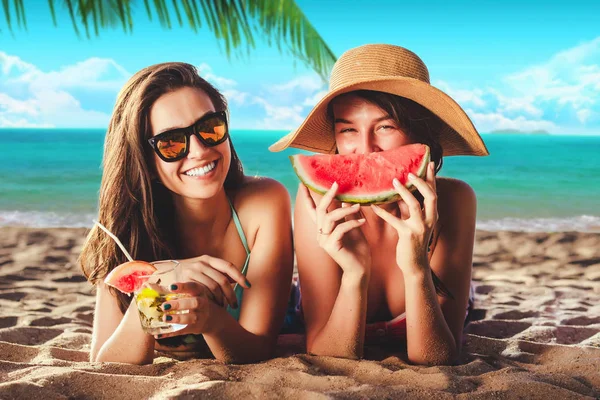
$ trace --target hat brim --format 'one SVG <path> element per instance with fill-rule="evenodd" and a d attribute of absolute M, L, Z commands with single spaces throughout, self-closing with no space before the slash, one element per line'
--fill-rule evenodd
<path fill-rule="evenodd" d="M 276 152 L 281 151 L 289 147 L 293 147 L 321 153 L 335 153 L 336 147 L 332 124 L 327 117 L 327 106 L 332 99 L 339 95 L 358 90 L 368 90 L 384 92 L 407 98 L 421 105 L 437 116 L 443 123 L 442 130 L 439 134 L 439 140 L 442 147 L 444 156 L 459 155 L 469 155 L 484 156 L 489 154 L 484 142 L 464 110 L 449 96 L 442 91 L 429 84 L 417 79 L 393 76 L 355 82 L 342 86 L 330 92 L 319 101 L 303 122 L 298 129 L 288 134 L 269 147 L 270 151 Z"/>

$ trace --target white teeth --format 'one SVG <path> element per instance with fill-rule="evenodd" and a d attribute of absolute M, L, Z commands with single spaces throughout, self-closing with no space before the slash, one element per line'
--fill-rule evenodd
<path fill-rule="evenodd" d="M 210 163 L 203 167 L 197 168 L 192 169 L 185 172 L 185 175 L 190 176 L 201 176 L 205 175 L 214 169 L 216 165 L 214 161 Z"/>

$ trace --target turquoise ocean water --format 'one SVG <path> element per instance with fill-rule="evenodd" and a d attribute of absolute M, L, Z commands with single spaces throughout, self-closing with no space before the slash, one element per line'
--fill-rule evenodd
<path fill-rule="evenodd" d="M 478 228 L 494 230 L 558 231 L 570 230 L 600 231 L 600 137 L 506 134 L 484 134 L 483 138 L 491 154 L 487 157 L 446 157 L 440 176 L 449 176 L 464 180 L 474 188 L 478 197 Z M 0 137 L 0 226 L 13 225 L 43 227 L 72 226 L 91 226 L 96 210 L 98 193 L 101 177 L 101 161 L 105 131 L 101 130 L 27 129 L 1 129 Z M 283 183 L 294 197 L 298 182 L 287 156 L 301 151 L 293 149 L 280 153 L 271 153 L 266 148 L 286 132 L 234 131 L 232 137 L 247 174 L 273 177 Z"/>

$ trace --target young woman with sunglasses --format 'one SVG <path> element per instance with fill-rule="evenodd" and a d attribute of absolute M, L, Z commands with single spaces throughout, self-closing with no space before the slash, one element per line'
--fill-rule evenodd
<path fill-rule="evenodd" d="M 229 135 L 225 98 L 200 76 L 192 65 L 181 63 L 164 63 L 143 69 L 129 80 L 119 94 L 106 137 L 99 203 L 99 220 L 122 241 L 134 259 L 148 261 L 175 259 L 181 261 L 183 279 L 170 289 L 189 296 L 164 303 L 162 309 L 189 313 L 164 315 L 165 321 L 188 325 L 183 330 L 154 337 L 142 332 L 137 307 L 128 296 L 108 288 L 103 281 L 107 274 L 126 259 L 113 240 L 97 228 L 92 229 L 84 246 L 80 260 L 87 278 L 98 287 L 90 357 L 92 361 L 109 361 L 142 364 L 152 362 L 156 349 L 179 358 L 212 356 L 226 362 L 244 363 L 266 359 L 272 354 L 285 313 L 293 266 L 290 201 L 287 191 L 279 182 L 268 179 L 245 176 Z"/>

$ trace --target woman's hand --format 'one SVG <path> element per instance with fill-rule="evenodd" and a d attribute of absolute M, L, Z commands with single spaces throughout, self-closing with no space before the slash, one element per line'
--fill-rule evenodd
<path fill-rule="evenodd" d="M 371 253 L 367 242 L 360 228 L 365 222 L 365 218 L 357 219 L 360 208 L 359 204 L 352 205 L 342 204 L 342 208 L 336 208 L 329 212 L 327 211 L 335 197 L 338 186 L 335 182 L 330 189 L 321 199 L 318 205 L 315 204 L 307 188 L 301 184 L 300 189 L 307 205 L 309 214 L 317 228 L 317 241 L 320 247 L 324 249 L 340 267 L 346 273 L 369 274 L 371 265 Z"/>
<path fill-rule="evenodd" d="M 428 257 L 428 248 L 433 230 L 438 218 L 437 205 L 437 197 L 434 167 L 434 163 L 430 162 L 427 170 L 426 181 L 410 173 L 409 180 L 419 191 L 423 195 L 424 201 L 423 207 L 411 192 L 394 179 L 393 185 L 402 198 L 398 205 L 401 211 L 400 219 L 379 207 L 373 205 L 372 208 L 376 214 L 392 226 L 398 232 L 398 241 L 396 251 L 396 262 L 405 275 L 421 271 L 425 268 L 429 268 Z"/>
<path fill-rule="evenodd" d="M 162 307 L 164 311 L 163 318 L 164 322 L 176 324 L 183 324 L 188 326 L 178 331 L 154 336 L 157 338 L 163 338 L 191 334 L 201 334 L 206 333 L 215 325 L 212 317 L 219 305 L 209 298 L 210 291 L 203 285 L 192 282 L 178 284 L 177 293 L 187 295 L 186 297 L 182 297 L 163 303 Z"/>
<path fill-rule="evenodd" d="M 176 289 L 172 289 L 174 293 L 203 294 L 220 306 L 225 306 L 227 302 L 233 309 L 238 307 L 236 295 L 231 284 L 236 282 L 247 290 L 251 286 L 243 274 L 233 264 L 221 259 L 205 255 L 197 257 L 181 261 L 180 282 L 175 283 Z M 203 290 L 205 287 L 207 291 Z"/>

